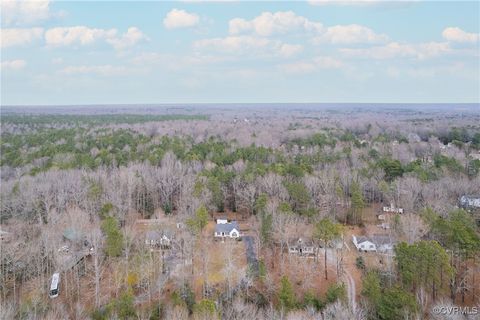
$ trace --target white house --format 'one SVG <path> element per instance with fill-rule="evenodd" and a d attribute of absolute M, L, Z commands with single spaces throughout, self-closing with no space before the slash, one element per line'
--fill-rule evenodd
<path fill-rule="evenodd" d="M 383 208 L 383 212 L 387 212 L 398 213 L 402 214 L 404 213 L 404 209 L 402 208 L 397 208 L 392 205 L 390 207 L 384 206 Z"/>
<path fill-rule="evenodd" d="M 217 219 L 217 223 L 215 228 L 214 237 L 219 238 L 239 238 L 240 236 L 240 230 L 237 222 L 235 221 L 228 222 L 228 220 L 226 219 Z"/>
<path fill-rule="evenodd" d="M 353 243 L 357 249 L 357 250 L 362 251 L 376 251 L 377 249 L 376 245 L 368 238 L 363 236 L 355 237 L 357 236 L 352 236 L 352 239 Z"/>
<path fill-rule="evenodd" d="M 315 254 L 316 250 L 316 248 L 312 241 L 305 240 L 301 238 L 298 238 L 288 242 L 288 251 L 290 254 L 305 255 L 311 255 Z"/>
<path fill-rule="evenodd" d="M 357 250 L 366 252 L 371 251 L 380 252 L 385 253 L 393 250 L 395 242 L 390 236 L 386 235 L 376 234 L 370 237 L 361 236 L 357 237 L 352 235 L 352 240 Z"/>
<path fill-rule="evenodd" d="M 480 196 L 473 196 L 463 195 L 459 200 L 461 207 L 468 209 L 476 209 L 480 208 Z"/>

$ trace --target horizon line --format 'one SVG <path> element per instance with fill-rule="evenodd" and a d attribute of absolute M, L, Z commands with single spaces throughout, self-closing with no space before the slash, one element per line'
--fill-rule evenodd
<path fill-rule="evenodd" d="M 9 107 L 79 107 L 102 106 L 174 106 L 197 105 L 197 106 L 204 105 L 319 105 L 332 104 L 336 105 L 343 104 L 350 104 L 361 105 L 372 104 L 377 105 L 381 104 L 386 105 L 390 104 L 393 105 L 403 104 L 408 105 L 450 105 L 454 104 L 465 105 L 480 105 L 480 101 L 476 102 L 169 102 L 147 103 L 102 103 L 94 104 L 96 103 L 76 104 L 12 104 L 4 105 L 0 104 L 0 108 Z"/>

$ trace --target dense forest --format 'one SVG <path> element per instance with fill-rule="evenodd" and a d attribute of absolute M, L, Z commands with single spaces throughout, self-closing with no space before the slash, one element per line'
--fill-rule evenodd
<path fill-rule="evenodd" d="M 1 110 L 1 233 L 0 287 L 3 318 L 32 319 L 332 319 L 452 319 L 434 311 L 436 306 L 475 307 L 480 301 L 479 257 L 480 249 L 479 208 L 472 202 L 480 197 L 480 115 L 477 106 L 359 106 L 246 106 L 242 108 L 222 106 L 124 108 L 121 113 L 106 107 L 71 112 L 52 109 Z M 380 234 L 396 245 L 386 253 L 357 251 L 351 238 L 372 237 Z M 214 240 L 215 219 L 222 217 L 239 222 L 240 240 Z M 311 256 L 291 254 L 292 240 L 300 238 L 314 248 Z M 51 276 L 57 271 L 61 276 L 60 297 L 48 299 Z M 168 245 L 151 246 L 149 235 L 153 231 L 168 237 Z M 399 210 L 391 215 L 385 207 Z"/>

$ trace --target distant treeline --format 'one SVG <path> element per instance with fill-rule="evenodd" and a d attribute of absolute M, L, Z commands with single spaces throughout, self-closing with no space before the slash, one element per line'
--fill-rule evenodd
<path fill-rule="evenodd" d="M 23 115 L 15 114 L 7 114 L 1 116 L 1 124 L 9 123 L 19 125 L 65 124 L 84 124 L 91 125 L 114 124 L 126 124 L 143 123 L 153 121 L 193 120 L 209 120 L 209 116 L 196 114 L 192 115 L 180 114 L 152 115 L 144 114 L 100 114 L 78 115 L 73 114 L 61 115 L 44 114 L 40 115 L 27 114 Z"/>

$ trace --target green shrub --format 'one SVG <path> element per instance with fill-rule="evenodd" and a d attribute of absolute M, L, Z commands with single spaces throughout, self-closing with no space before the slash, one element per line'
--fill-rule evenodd
<path fill-rule="evenodd" d="M 360 256 L 356 258 L 356 267 L 361 270 L 364 270 L 365 268 L 365 262 L 362 256 Z"/>
<path fill-rule="evenodd" d="M 338 300 L 345 301 L 347 297 L 345 284 L 341 283 L 342 284 L 335 284 L 331 286 L 327 289 L 326 295 L 326 299 L 327 303 L 332 303 Z"/>
<path fill-rule="evenodd" d="M 280 300 L 280 305 L 288 311 L 296 307 L 297 302 L 296 301 L 295 293 L 289 280 L 287 276 L 283 276 L 281 279 L 280 284 L 280 289 L 278 294 L 279 302 Z"/>
<path fill-rule="evenodd" d="M 119 224 L 116 218 L 109 216 L 103 220 L 101 227 L 106 237 L 105 251 L 108 256 L 113 257 L 117 257 L 122 255 L 124 243 L 124 238 L 122 233 L 119 227 Z"/>

